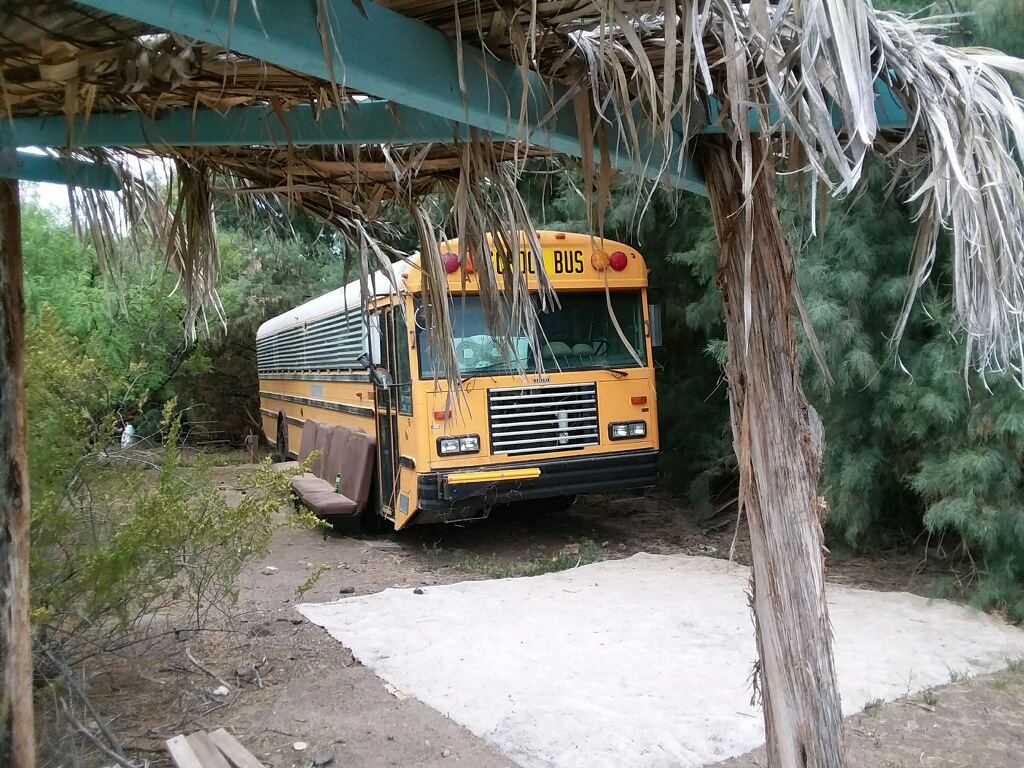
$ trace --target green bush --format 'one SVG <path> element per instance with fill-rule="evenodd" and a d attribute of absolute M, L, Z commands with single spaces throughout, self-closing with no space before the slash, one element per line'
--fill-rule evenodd
<path fill-rule="evenodd" d="M 975 579 L 969 594 L 980 607 L 1005 609 L 1018 619 L 1024 619 L 1024 398 L 1012 378 L 999 374 L 965 376 L 962 333 L 953 327 L 948 255 L 942 254 L 930 284 L 921 294 L 898 348 L 889 342 L 909 286 L 908 261 L 914 244 L 913 210 L 884 195 L 884 175 L 876 173 L 863 197 L 852 203 L 830 204 L 820 236 L 811 238 L 809 221 L 789 214 L 786 221 L 797 264 L 797 275 L 807 310 L 834 381 L 830 385 L 810 351 L 798 322 L 802 377 L 806 395 L 824 421 L 826 444 L 820 487 L 828 503 L 827 534 L 861 550 L 931 538 L 966 561 Z M 710 339 L 705 351 L 711 358 L 722 355 L 720 296 L 713 283 L 718 248 L 706 240 L 681 256 L 705 294 L 687 308 L 687 324 Z M 712 493 L 732 472 L 730 443 L 721 439 L 728 414 L 723 408 L 716 423 L 713 416 L 692 436 L 692 444 L 709 446 L 704 463 L 690 487 L 692 501 L 699 508 L 712 506 Z"/>
<path fill-rule="evenodd" d="M 126 380 L 84 349 L 45 309 L 28 334 L 26 377 L 30 430 L 32 618 L 41 659 L 59 658 L 69 667 L 94 653 L 112 650 L 137 638 L 131 629 L 142 614 L 164 611 L 193 628 L 202 624 L 207 610 L 236 598 L 235 579 L 246 564 L 264 555 L 281 518 L 276 515 L 288 499 L 288 474 L 273 472 L 265 462 L 245 482 L 248 490 L 236 507 L 228 506 L 217 489 L 202 458 L 186 467 L 177 446 L 179 425 L 172 400 L 163 407 L 161 448 L 123 451 L 114 438 L 113 409 L 131 393 Z M 292 524 L 316 524 L 311 518 L 290 516 L 283 519 Z M 45 663 L 39 667 L 44 676 L 55 671 Z"/>

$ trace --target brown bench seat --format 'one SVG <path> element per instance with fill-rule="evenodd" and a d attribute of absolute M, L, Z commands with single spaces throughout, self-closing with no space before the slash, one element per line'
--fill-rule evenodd
<path fill-rule="evenodd" d="M 318 427 L 315 449 L 321 449 L 321 456 L 313 463 L 312 472 L 291 478 L 291 487 L 298 501 L 318 516 L 326 518 L 356 515 L 364 509 L 369 499 L 376 450 L 375 439 L 368 434 L 339 425 L 328 425 L 320 423 Z M 338 491 L 334 490 L 335 478 L 340 475 Z"/>
<path fill-rule="evenodd" d="M 329 456 L 333 443 L 334 433 L 337 427 L 328 424 L 317 422 L 317 430 L 313 450 L 319 453 L 310 466 L 309 471 L 301 475 L 297 475 L 291 478 L 291 486 L 293 491 L 301 496 L 300 490 L 313 481 L 325 482 L 321 479 L 325 477 L 323 471 L 329 460 Z"/>
<path fill-rule="evenodd" d="M 300 446 L 297 454 L 298 460 L 279 462 L 272 464 L 273 471 L 284 471 L 296 468 L 307 459 L 315 448 L 319 427 L 328 425 L 322 425 L 318 422 L 312 419 L 307 419 L 304 424 Z"/>

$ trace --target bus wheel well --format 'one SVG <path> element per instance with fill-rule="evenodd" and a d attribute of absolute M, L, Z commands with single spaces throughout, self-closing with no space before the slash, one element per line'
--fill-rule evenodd
<path fill-rule="evenodd" d="M 279 412 L 277 420 L 276 441 L 276 457 L 278 461 L 283 462 L 288 461 L 288 438 L 287 417 L 283 412 Z"/>

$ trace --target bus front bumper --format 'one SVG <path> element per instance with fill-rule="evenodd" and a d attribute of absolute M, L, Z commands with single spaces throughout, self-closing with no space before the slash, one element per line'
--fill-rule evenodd
<path fill-rule="evenodd" d="M 639 489 L 651 487 L 657 482 L 658 451 L 650 450 L 598 456 L 484 467 L 447 472 L 433 472 L 419 475 L 418 492 L 418 507 L 423 510 L 440 510 L 463 506 L 484 506 L 557 496 Z"/>

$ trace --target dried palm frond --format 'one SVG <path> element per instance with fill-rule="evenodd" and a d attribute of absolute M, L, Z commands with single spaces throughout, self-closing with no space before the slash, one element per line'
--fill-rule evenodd
<path fill-rule="evenodd" d="M 219 168 L 222 177 L 221 192 L 259 196 L 278 193 L 294 205 L 332 225 L 359 255 L 358 268 L 367 295 L 369 275 L 381 269 L 394 282 L 389 264 L 405 255 L 380 244 L 388 229 L 380 217 L 384 202 L 407 209 L 419 236 L 424 305 L 430 348 L 449 381 L 448 391 L 455 395 L 461 386 L 451 332 L 449 279 L 442 260 L 442 243 L 457 237 L 464 276 L 472 269 L 479 288 L 485 320 L 505 358 L 517 365 L 520 359 L 513 353 L 513 338 L 524 338 L 539 360 L 542 340 L 536 312 L 556 308 L 557 300 L 543 265 L 536 229 L 516 185 L 519 167 L 512 159 L 515 149 L 507 143 L 490 141 L 472 133 L 471 140 L 452 145 L 390 146 L 376 147 L 198 148 L 177 151 L 187 167 L 204 162 Z M 533 267 L 537 288 L 531 296 L 519 251 L 535 253 Z"/>
<path fill-rule="evenodd" d="M 177 279 L 174 291 L 181 290 L 186 299 L 185 329 L 194 339 L 197 321 L 201 318 L 206 323 L 206 310 L 213 310 L 219 323 L 226 324 L 216 285 L 219 269 L 219 252 L 211 192 L 210 169 L 204 164 L 177 160 L 175 177 L 177 181 L 171 216 L 168 221 L 169 235 L 166 240 L 165 258 Z"/>
<path fill-rule="evenodd" d="M 899 171 L 911 179 L 911 200 L 918 204 L 918 237 L 913 260 L 912 286 L 899 321 L 898 334 L 905 329 L 915 294 L 932 270 L 942 229 L 949 231 L 952 251 L 956 317 L 967 336 L 968 362 L 984 370 L 1009 370 L 1024 381 L 1022 349 L 1024 342 L 1024 176 L 1024 102 L 1017 98 L 1000 72 L 1024 75 L 1024 62 L 992 51 L 946 48 L 931 34 L 905 35 L 906 20 L 892 19 L 878 27 L 894 86 L 907 96 L 908 113 L 924 146 L 904 140 L 889 155 Z"/>
<path fill-rule="evenodd" d="M 506 360 L 519 360 L 513 353 L 513 338 L 524 337 L 539 361 L 541 340 L 535 310 L 548 311 L 557 305 L 557 300 L 545 271 L 536 229 L 516 185 L 515 166 L 501 160 L 492 143 L 478 139 L 462 147 L 462 167 L 457 179 L 440 179 L 439 187 L 451 202 L 454 233 L 459 242 L 459 258 L 464 267 L 471 263 L 477 278 L 485 321 L 499 343 L 499 349 Z M 532 253 L 537 287 L 537 304 L 531 300 L 520 252 Z"/>
<path fill-rule="evenodd" d="M 938 233 L 949 231 L 953 248 L 957 316 L 968 338 L 972 364 L 1021 372 L 1024 296 L 1023 183 L 1024 113 L 1002 73 L 1024 71 L 1019 61 L 990 52 L 942 46 L 943 24 L 877 12 L 862 0 L 636 0 L 563 0 L 489 9 L 474 0 L 424 4 L 415 0 L 381 0 L 382 4 L 450 34 L 461 45 L 477 45 L 562 88 L 561 104 L 572 103 L 580 133 L 584 196 L 595 236 L 600 236 L 611 186 L 610 153 L 624 152 L 649 173 L 663 174 L 683 156 L 665 151 L 681 142 L 702 141 L 698 117 L 706 108 L 732 140 L 738 176 L 748 193 L 760 169 L 751 158 L 789 159 L 823 192 L 846 194 L 860 186 L 868 153 L 879 152 L 895 164 L 920 212 L 913 285 L 898 331 L 902 331 L 915 293 L 934 263 Z M 458 235 L 461 254 L 484 252 L 490 232 L 498 270 L 484 257 L 476 263 L 488 316 L 496 329 L 527 335 L 535 344 L 536 324 L 514 255 L 536 231 L 514 187 L 525 157 L 548 153 L 530 144 L 523 103 L 497 102 L 508 113 L 509 141 L 483 136 L 446 145 L 371 147 L 240 147 L 161 151 L 184 159 L 192 203 L 182 205 L 175 247 L 182 291 L 207 298 L 216 261 L 199 180 L 212 168 L 248 180 L 248 189 L 278 194 L 335 225 L 365 254 L 381 202 L 391 199 L 415 212 L 421 236 Z M 299 102 L 321 108 L 357 108 L 358 95 L 341 83 L 311 78 L 133 22 L 72 5 L 17 2 L 0 10 L 0 101 L 6 115 L 83 115 L 134 110 L 154 114 L 167 108 L 270 105 L 279 115 Z M 876 82 L 885 83 L 906 107 L 911 122 L 899 134 L 879 126 Z M 451 202 L 453 215 L 445 222 L 424 202 L 439 196 Z M 322 43 L 327 57 L 336 55 L 334 30 L 325 27 Z M 751 230 L 750 210 L 736 211 L 735 226 Z M 554 301 L 543 275 L 538 276 L 542 305 Z M 118 232 L 110 221 L 93 235 L 109 255 L 100 231 Z M 747 300 L 754 243 L 748 233 Z M 464 89 L 466 58 L 460 54 L 459 85 Z M 646 192 L 637 196 L 639 210 L 649 201 Z M 198 239 L 183 238 L 192 227 Z"/>
<path fill-rule="evenodd" d="M 117 299 L 121 313 L 125 313 L 123 275 L 126 264 L 162 256 L 164 266 L 176 278 L 173 292 L 181 291 L 186 305 L 184 328 L 188 340 L 195 340 L 198 321 L 206 322 L 206 313 L 212 311 L 217 321 L 223 324 L 224 316 L 215 286 L 219 269 L 219 256 L 207 168 L 180 163 L 176 174 L 147 179 L 141 168 L 132 168 L 132 158 L 124 153 L 90 150 L 64 154 L 74 158 L 86 158 L 113 171 L 122 186 L 117 193 L 81 187 L 69 187 L 71 218 L 78 238 L 93 245 L 107 291 L 108 303 L 111 296 Z"/>
<path fill-rule="evenodd" d="M 762 142 L 766 157 L 799 156 L 814 184 L 838 196 L 854 191 L 863 181 L 866 155 L 878 152 L 894 163 L 898 173 L 916 183 L 907 198 L 919 206 L 919 240 L 913 259 L 914 279 L 895 338 L 902 334 L 915 294 L 933 265 L 940 231 L 951 235 L 956 289 L 956 315 L 968 339 L 968 362 L 984 368 L 1013 371 L 1024 385 L 1024 176 L 1024 106 L 1009 87 L 1003 73 L 1024 73 L 1024 62 L 995 52 L 952 48 L 940 43 L 944 23 L 877 12 L 858 0 L 754 0 L 745 6 L 726 0 L 666 4 L 657 17 L 622 16 L 615 0 L 600 0 L 596 5 L 601 22 L 572 33 L 595 110 L 626 133 L 625 147 L 636 154 L 643 145 L 631 113 L 640 110 L 665 138 L 665 122 L 681 112 L 687 96 L 722 101 L 721 126 L 732 139 L 737 170 L 748 200 L 754 176 L 763 170 L 753 164 L 752 142 Z M 876 81 L 886 84 L 906 107 L 908 122 L 901 139 L 878 127 Z M 753 253 L 750 210 L 735 212 L 747 239 L 745 304 L 750 305 L 749 260 Z M 691 123 L 677 122 L 686 133 Z"/>

